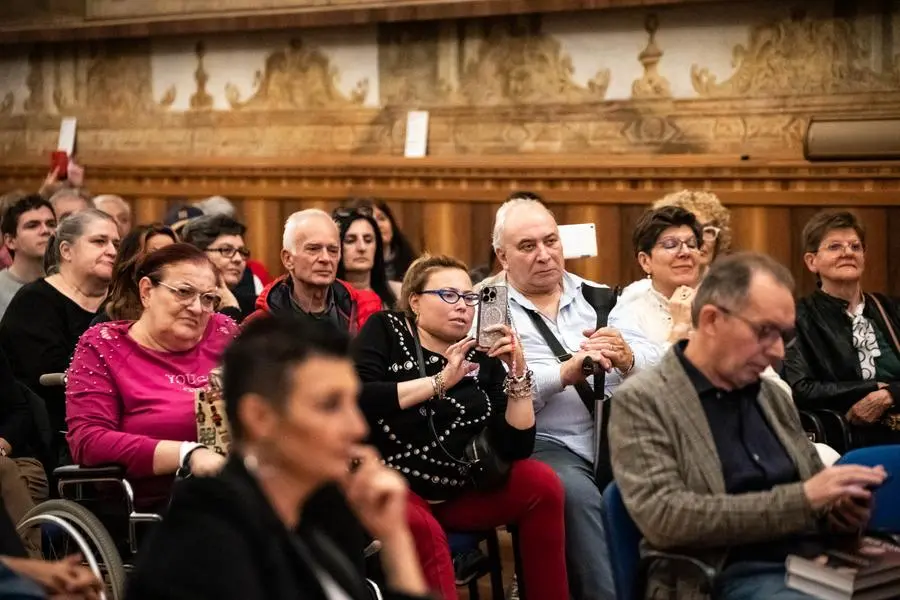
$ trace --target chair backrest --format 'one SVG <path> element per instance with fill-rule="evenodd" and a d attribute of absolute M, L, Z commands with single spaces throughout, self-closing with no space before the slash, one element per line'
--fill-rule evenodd
<path fill-rule="evenodd" d="M 895 534 L 900 533 L 900 445 L 885 445 L 862 448 L 850 451 L 841 457 L 836 464 L 853 464 L 869 466 L 883 465 L 888 474 L 888 480 L 874 492 L 873 511 L 869 526 L 871 530 Z"/>
<path fill-rule="evenodd" d="M 615 482 L 611 482 L 606 488 L 603 494 L 603 506 L 602 515 L 608 550 L 610 556 L 617 598 L 621 600 L 631 600 L 634 596 L 634 587 L 638 572 L 638 568 L 640 557 L 639 546 L 642 535 L 632 519 L 625 506 L 620 492 Z"/>

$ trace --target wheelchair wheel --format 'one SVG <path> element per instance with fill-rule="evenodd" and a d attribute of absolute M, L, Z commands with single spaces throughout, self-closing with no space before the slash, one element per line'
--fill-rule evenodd
<path fill-rule="evenodd" d="M 58 560 L 69 554 L 80 552 L 88 566 L 106 584 L 108 600 L 124 600 L 126 572 L 116 545 L 105 527 L 93 513 L 84 507 L 72 501 L 55 499 L 46 501 L 36 506 L 27 513 L 17 527 L 20 537 L 32 527 L 49 525 L 53 528 L 63 531 L 74 543 L 65 542 L 58 544 L 53 540 L 54 535 L 50 535 L 50 544 L 45 541 L 44 548 L 45 555 L 50 554 L 49 559 Z"/>

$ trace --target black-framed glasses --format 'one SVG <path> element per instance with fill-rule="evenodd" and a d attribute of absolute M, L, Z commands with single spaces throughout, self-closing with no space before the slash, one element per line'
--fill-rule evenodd
<path fill-rule="evenodd" d="M 360 206 L 356 207 L 340 207 L 333 210 L 332 217 L 334 219 L 344 219 L 357 216 L 368 217 L 374 217 L 374 211 L 373 207 L 367 206 Z"/>
<path fill-rule="evenodd" d="M 690 252 L 697 251 L 699 247 L 697 240 L 693 237 L 689 239 L 680 239 L 673 237 L 666 237 L 659 240 L 655 245 L 670 253 L 677 254 L 683 246 Z"/>
<path fill-rule="evenodd" d="M 221 298 L 218 294 L 210 292 L 201 292 L 191 287 L 186 286 L 180 287 L 173 286 L 161 281 L 154 281 L 155 284 L 166 288 L 171 291 L 177 302 L 185 306 L 190 306 L 199 296 L 201 308 L 205 311 L 211 312 L 216 311 L 221 303 Z"/>
<path fill-rule="evenodd" d="M 248 248 L 244 247 L 239 248 L 230 246 L 221 246 L 223 247 L 211 248 L 207 248 L 206 252 L 216 252 L 227 259 L 232 259 L 237 252 L 242 258 L 247 259 L 251 256 L 251 252 Z"/>
<path fill-rule="evenodd" d="M 755 334 L 759 343 L 766 345 L 771 345 L 780 339 L 783 342 L 785 349 L 789 348 L 795 343 L 797 335 L 796 329 L 792 327 L 791 328 L 783 329 L 773 324 L 769 323 L 760 324 L 750 320 L 734 311 L 722 306 L 713 305 L 718 309 L 727 315 L 738 319 L 746 324 Z"/>
<path fill-rule="evenodd" d="M 422 290 L 419 294 L 433 294 L 438 296 L 443 301 L 449 304 L 456 304 L 461 298 L 467 306 L 476 306 L 479 302 L 479 295 L 474 292 L 469 292 L 463 293 L 451 288 L 440 288 L 442 289 L 428 290 Z"/>

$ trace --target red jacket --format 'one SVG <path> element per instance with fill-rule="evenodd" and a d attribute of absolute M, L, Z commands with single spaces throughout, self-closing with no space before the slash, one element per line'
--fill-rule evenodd
<path fill-rule="evenodd" d="M 357 290 L 348 283 L 336 279 L 331 286 L 331 291 L 336 307 L 348 322 L 348 333 L 352 336 L 356 335 L 371 315 L 382 310 L 382 301 L 376 293 L 370 290 Z M 290 275 L 283 275 L 265 287 L 256 300 L 256 311 L 243 320 L 244 324 L 268 314 L 279 314 L 283 311 L 295 311 L 291 300 L 292 282 Z"/>

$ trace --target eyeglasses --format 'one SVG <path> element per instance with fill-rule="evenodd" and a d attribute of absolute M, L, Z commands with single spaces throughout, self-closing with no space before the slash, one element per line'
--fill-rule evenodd
<path fill-rule="evenodd" d="M 374 211 L 372 207 L 368 206 L 360 206 L 358 207 L 340 207 L 335 209 L 332 214 L 332 219 L 344 219 L 357 216 L 368 217 L 374 217 Z"/>
<path fill-rule="evenodd" d="M 773 324 L 762 324 L 756 323 L 737 313 L 723 306 L 713 305 L 718 309 L 727 315 L 738 319 L 746 324 L 755 334 L 759 343 L 768 346 L 773 344 L 780 339 L 783 343 L 785 349 L 790 348 L 795 343 L 797 335 L 795 328 L 782 329 Z"/>
<path fill-rule="evenodd" d="M 723 228 L 717 226 L 711 225 L 704 225 L 702 228 L 702 236 L 704 241 L 709 242 L 713 242 L 717 240 Z"/>
<path fill-rule="evenodd" d="M 210 292 L 205 293 L 189 287 L 175 287 L 164 282 L 160 281 L 155 281 L 154 283 L 170 290 L 177 301 L 185 306 L 190 306 L 199 297 L 202 310 L 211 312 L 217 310 L 221 302 L 221 297 L 217 294 Z"/>
<path fill-rule="evenodd" d="M 696 239 L 692 238 L 684 240 L 672 237 L 666 237 L 657 241 L 656 245 L 669 253 L 676 254 L 681 250 L 682 246 L 686 248 L 689 252 L 696 251 L 699 247 Z"/>
<path fill-rule="evenodd" d="M 847 250 L 854 254 L 861 254 L 864 250 L 864 245 L 858 241 L 852 242 L 832 242 L 825 246 L 819 248 L 819 250 L 824 250 L 832 254 L 839 254 Z"/>
<path fill-rule="evenodd" d="M 222 246 L 224 247 L 212 248 L 207 248 L 206 252 L 216 252 L 227 259 L 233 258 L 236 253 L 245 259 L 249 258 L 251 254 L 251 251 L 245 247 L 238 248 L 230 246 Z"/>
<path fill-rule="evenodd" d="M 419 294 L 435 294 L 443 301 L 449 304 L 455 304 L 462 298 L 464 302 L 467 306 L 476 306 L 479 302 L 479 295 L 474 292 L 462 293 L 456 290 L 449 288 L 442 288 L 435 290 L 422 290 Z"/>

